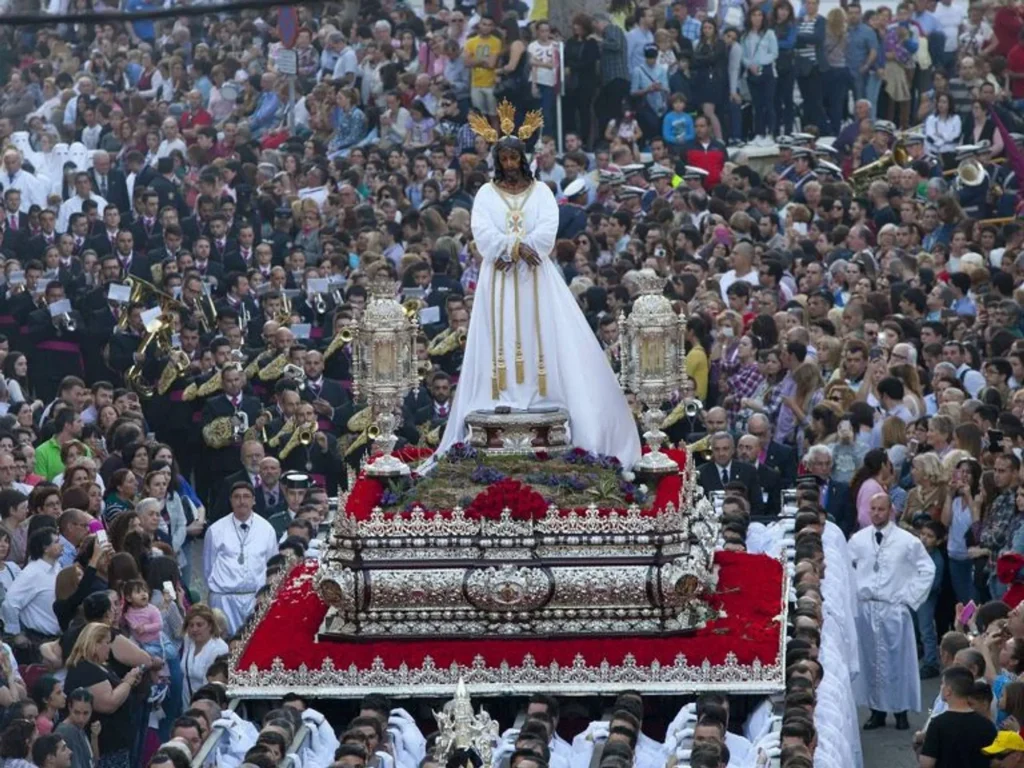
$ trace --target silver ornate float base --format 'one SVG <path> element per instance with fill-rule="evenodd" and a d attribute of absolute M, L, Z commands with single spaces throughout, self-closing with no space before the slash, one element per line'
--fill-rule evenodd
<path fill-rule="evenodd" d="M 474 448 L 490 453 L 523 453 L 539 450 L 554 452 L 567 450 L 570 446 L 569 442 L 568 411 L 560 408 L 521 410 L 499 408 L 492 410 L 480 410 L 471 412 L 465 420 L 469 433 L 468 441 Z"/>

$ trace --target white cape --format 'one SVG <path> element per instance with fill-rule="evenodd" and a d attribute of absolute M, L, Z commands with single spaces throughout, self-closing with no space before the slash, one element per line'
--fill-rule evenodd
<path fill-rule="evenodd" d="M 507 205 L 492 183 L 481 187 L 474 200 L 471 223 L 475 241 L 483 259 L 474 300 L 463 364 L 450 415 L 437 455 L 443 455 L 452 445 L 467 439 L 466 416 L 476 410 L 490 410 L 501 404 L 517 409 L 564 407 L 569 410 L 571 444 L 598 454 L 617 457 L 627 469 L 639 459 L 641 452 L 637 429 L 631 412 L 608 361 L 557 266 L 551 260 L 558 224 L 558 207 L 550 188 L 537 182 L 524 194 L 529 197 L 521 207 L 526 229 L 521 241 L 532 247 L 543 259 L 541 266 L 533 270 L 521 262 L 517 267 L 520 334 L 525 372 L 523 383 L 515 382 L 516 299 L 512 272 L 506 273 L 503 291 L 499 273 L 492 300 L 492 276 L 495 272 L 495 262 L 511 249 L 516 239 L 506 224 Z M 494 339 L 499 340 L 499 328 L 504 327 L 503 351 L 507 367 L 507 386 L 496 401 L 492 395 L 492 306 L 495 320 Z M 543 397 L 538 392 L 537 316 L 546 368 L 547 393 Z M 535 278 L 538 302 L 535 308 Z"/>

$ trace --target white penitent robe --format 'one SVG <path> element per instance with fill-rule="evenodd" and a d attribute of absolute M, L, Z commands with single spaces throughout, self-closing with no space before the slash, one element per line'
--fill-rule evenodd
<path fill-rule="evenodd" d="M 883 712 L 921 711 L 919 672 L 912 614 L 926 599 L 934 577 L 935 566 L 919 539 L 890 522 L 882 531 L 881 545 L 876 540 L 876 528 L 872 526 L 859 530 L 849 541 L 849 551 L 856 577 L 857 612 L 856 621 L 860 652 L 860 673 L 853 679 L 857 705 Z"/>
<path fill-rule="evenodd" d="M 442 455 L 454 444 L 467 439 L 466 417 L 475 410 L 489 410 L 501 405 L 521 410 L 560 407 L 568 409 L 572 445 L 595 453 L 617 457 L 627 469 L 640 458 L 640 444 L 634 419 L 614 374 L 593 333 L 551 256 L 558 226 L 558 207 L 550 188 L 538 182 L 516 197 L 499 190 L 492 182 L 483 186 L 474 199 L 471 222 L 474 239 L 483 259 L 479 275 L 462 369 L 445 432 L 436 454 Z M 495 262 L 512 253 L 517 240 L 532 247 L 543 261 L 536 269 L 521 261 L 505 274 L 495 269 Z M 504 351 L 505 386 L 495 399 L 493 391 L 498 348 Z M 521 350 L 523 381 L 517 382 L 516 351 L 517 323 Z M 542 352 L 547 393 L 540 393 L 538 373 Z"/>

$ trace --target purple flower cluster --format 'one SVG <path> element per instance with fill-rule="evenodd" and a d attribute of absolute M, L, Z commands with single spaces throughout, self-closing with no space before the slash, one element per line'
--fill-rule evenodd
<path fill-rule="evenodd" d="M 500 481 L 506 479 L 507 475 L 495 469 L 479 463 L 474 469 L 470 475 L 471 481 L 478 484 L 487 485 L 491 485 Z"/>
<path fill-rule="evenodd" d="M 603 469 L 616 470 L 621 469 L 621 463 L 616 457 L 595 454 L 579 448 L 575 448 L 564 455 L 563 459 L 566 463 L 585 466 L 595 466 Z"/>
<path fill-rule="evenodd" d="M 468 443 L 460 442 L 452 445 L 449 449 L 445 457 L 449 462 L 456 463 L 463 461 L 477 459 L 479 454 L 477 450 Z"/>
<path fill-rule="evenodd" d="M 392 490 L 388 489 L 383 492 L 380 499 L 379 506 L 384 507 L 389 507 L 397 505 L 400 499 L 399 494 Z"/>
<path fill-rule="evenodd" d="M 592 476 L 563 475 L 559 475 L 551 473 L 530 473 L 523 478 L 529 483 L 533 485 L 541 485 L 555 488 L 559 487 L 577 491 L 582 491 L 589 487 L 596 481 Z"/>

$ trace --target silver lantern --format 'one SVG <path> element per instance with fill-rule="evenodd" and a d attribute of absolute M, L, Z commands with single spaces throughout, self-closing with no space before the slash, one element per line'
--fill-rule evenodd
<path fill-rule="evenodd" d="M 620 383 L 627 390 L 633 392 L 646 409 L 643 416 L 644 438 L 650 450 L 635 466 L 636 471 L 654 474 L 664 474 L 678 471 L 678 464 L 660 451 L 667 435 L 659 428 L 665 416 L 660 406 L 681 388 L 685 372 L 685 318 L 675 312 L 670 301 L 664 294 L 666 279 L 645 268 L 636 279 L 640 292 L 628 318 L 621 314 L 619 319 L 621 351 Z"/>
<path fill-rule="evenodd" d="M 376 429 L 371 431 L 374 445 L 382 454 L 367 469 L 368 476 L 389 477 L 409 474 L 411 469 L 391 453 L 398 439 L 394 433 L 400 423 L 401 406 L 405 397 L 419 382 L 415 349 L 417 324 L 410 320 L 398 299 L 399 283 L 386 277 L 372 279 L 369 287 L 370 297 L 361 321 L 356 328 L 353 340 L 353 393 L 358 398 L 365 398 L 374 416 Z"/>

